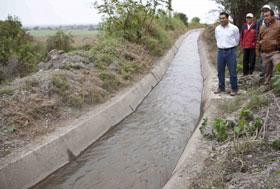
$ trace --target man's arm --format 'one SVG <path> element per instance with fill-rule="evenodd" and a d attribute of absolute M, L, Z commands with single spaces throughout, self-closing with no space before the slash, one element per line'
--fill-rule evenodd
<path fill-rule="evenodd" d="M 234 37 L 236 42 L 236 47 L 239 43 L 240 39 L 240 35 L 239 30 L 237 26 L 235 26 L 234 31 L 235 29 L 235 33 Z"/>
<path fill-rule="evenodd" d="M 259 57 L 261 52 L 261 43 L 263 30 L 263 26 L 261 26 L 257 37 L 256 50 L 256 56 Z"/>

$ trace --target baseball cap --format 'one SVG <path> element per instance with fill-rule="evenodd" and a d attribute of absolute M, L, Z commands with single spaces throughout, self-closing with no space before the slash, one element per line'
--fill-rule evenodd
<path fill-rule="evenodd" d="M 252 13 L 249 13 L 245 16 L 248 17 L 253 18 L 254 17 Z"/>
<path fill-rule="evenodd" d="M 270 9 L 271 11 L 271 7 L 269 5 L 265 5 L 261 8 L 264 9 Z"/>

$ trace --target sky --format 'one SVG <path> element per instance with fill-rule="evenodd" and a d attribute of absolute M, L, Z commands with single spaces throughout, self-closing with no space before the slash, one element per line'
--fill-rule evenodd
<path fill-rule="evenodd" d="M 24 26 L 47 25 L 56 25 L 79 24 L 98 24 L 101 20 L 101 15 L 99 15 L 93 5 L 95 0 L 0 0 L 0 20 L 4 20 L 8 15 L 17 16 L 23 24 Z M 210 23 L 216 20 L 216 16 L 209 14 L 209 11 L 217 9 L 218 6 L 216 4 L 213 0 L 173 0 L 173 9 L 177 12 L 182 12 L 187 15 L 189 19 L 196 16 L 201 18 L 201 22 L 205 23 Z"/>

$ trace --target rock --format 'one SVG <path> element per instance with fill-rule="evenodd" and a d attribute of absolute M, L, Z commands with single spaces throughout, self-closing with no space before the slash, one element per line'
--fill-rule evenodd
<path fill-rule="evenodd" d="M 246 156 L 248 159 L 252 159 L 250 158 L 254 157 L 250 154 Z"/>
<path fill-rule="evenodd" d="M 49 61 L 45 62 L 41 62 L 38 66 L 39 70 L 44 70 L 55 69 L 53 70 L 60 69 L 85 69 L 90 68 L 95 65 L 91 63 L 88 57 L 86 57 L 78 55 L 72 55 L 64 53 L 64 51 L 59 51 L 55 49 L 48 53 Z"/>
<path fill-rule="evenodd" d="M 227 127 L 232 128 L 234 128 L 237 124 L 236 119 L 233 117 L 228 117 L 226 120 Z"/>
<path fill-rule="evenodd" d="M 57 49 L 52 49 L 54 50 L 51 50 L 48 54 L 49 59 L 55 59 L 59 54 Z"/>
<path fill-rule="evenodd" d="M 63 50 L 59 50 L 58 53 L 59 54 L 64 54 L 64 51 Z"/>

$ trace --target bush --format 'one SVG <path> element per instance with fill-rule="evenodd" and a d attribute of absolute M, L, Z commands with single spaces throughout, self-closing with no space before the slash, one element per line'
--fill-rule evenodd
<path fill-rule="evenodd" d="M 18 76 L 24 76 L 36 70 L 37 63 L 41 59 L 40 53 L 35 46 L 35 45 L 31 36 L 29 36 L 23 28 L 21 22 L 15 17 L 8 16 L 8 18 L 4 21 L 0 21 L 0 64 L 1 68 L 0 77 L 0 83 L 8 79 Z"/>
<path fill-rule="evenodd" d="M 73 47 L 71 46 L 74 41 L 73 40 L 73 36 L 71 34 L 67 34 L 61 30 L 58 30 L 54 36 L 50 36 L 47 40 L 47 47 L 48 51 L 55 49 L 60 50 L 65 50 L 63 51 L 67 52 Z"/>
<path fill-rule="evenodd" d="M 112 92 L 116 90 L 117 90 L 121 83 L 120 82 L 118 78 L 113 73 L 107 72 L 103 71 L 105 72 L 103 72 L 99 74 L 99 78 L 102 80 L 103 84 L 102 83 L 102 88 L 110 92 Z"/>

